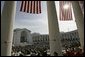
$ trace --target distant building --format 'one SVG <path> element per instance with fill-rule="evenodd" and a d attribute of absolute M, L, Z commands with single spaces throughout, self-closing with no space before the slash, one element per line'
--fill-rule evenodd
<path fill-rule="evenodd" d="M 69 47 L 80 44 L 80 39 L 78 33 L 78 31 L 76 30 L 68 32 L 61 32 L 60 35 L 61 40 L 63 48 L 64 47 L 66 46 Z"/>
<path fill-rule="evenodd" d="M 73 46 L 75 44 L 79 44 L 80 42 L 79 36 L 78 35 L 78 31 L 76 30 L 68 32 L 61 32 L 60 35 L 62 46 L 63 47 L 67 46 L 68 47 Z M 36 44 L 40 44 L 40 42 L 42 46 L 43 45 L 48 44 L 49 46 L 49 35 L 44 35 L 35 33 L 35 34 L 32 35 L 33 43 Z"/>
<path fill-rule="evenodd" d="M 35 44 L 39 43 L 38 44 L 40 43 L 45 44 L 43 43 L 48 44 L 49 42 L 49 36 L 46 34 L 41 35 L 43 34 L 32 36 L 33 42 Z"/>
<path fill-rule="evenodd" d="M 14 35 L 13 42 L 14 46 L 18 46 L 21 45 L 19 46 L 32 45 L 45 46 L 49 46 L 49 35 L 47 34 L 33 33 L 31 33 L 31 31 L 27 29 L 15 29 L 14 31 Z M 78 35 L 78 31 L 76 30 L 68 32 L 61 32 L 60 35 L 62 46 L 63 47 L 67 47 L 65 46 L 69 47 L 74 45 L 75 44 L 79 44 L 80 42 L 79 36 Z"/>
<path fill-rule="evenodd" d="M 13 45 L 15 46 L 19 46 L 32 45 L 33 44 L 31 35 L 31 31 L 27 29 L 23 28 L 25 29 L 20 29 L 18 28 L 14 30 L 13 41 Z"/>

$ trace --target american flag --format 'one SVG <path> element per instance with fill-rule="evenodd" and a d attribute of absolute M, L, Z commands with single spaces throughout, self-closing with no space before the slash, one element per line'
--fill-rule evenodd
<path fill-rule="evenodd" d="M 60 11 L 59 11 L 60 16 L 59 17 L 60 17 L 60 21 L 72 20 L 72 10 L 71 10 L 71 4 L 70 1 L 59 1 L 59 9 Z M 64 8 L 65 5 L 67 6 L 67 5 L 69 6 L 68 9 L 66 9 Z M 68 4 L 66 5 L 66 4 Z"/>
<path fill-rule="evenodd" d="M 22 0 L 21 5 L 20 11 L 30 13 L 36 14 L 40 14 L 41 12 L 41 1 L 23 1 Z"/>

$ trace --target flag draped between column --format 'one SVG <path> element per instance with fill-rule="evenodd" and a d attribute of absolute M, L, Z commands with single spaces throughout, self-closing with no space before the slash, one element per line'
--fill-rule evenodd
<path fill-rule="evenodd" d="M 41 12 L 41 1 L 23 1 L 22 0 L 21 5 L 20 11 L 30 13 L 36 14 L 40 14 Z"/>
<path fill-rule="evenodd" d="M 72 14 L 71 5 L 70 1 L 59 1 L 59 8 L 60 12 L 59 10 L 60 17 L 59 15 L 60 18 L 60 21 L 63 21 L 72 20 Z"/>

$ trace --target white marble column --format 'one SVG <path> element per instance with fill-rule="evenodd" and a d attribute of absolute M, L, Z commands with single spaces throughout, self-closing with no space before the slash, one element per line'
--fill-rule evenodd
<path fill-rule="evenodd" d="M 59 27 L 57 15 L 55 6 L 55 2 L 53 1 L 47 1 L 47 7 L 48 19 L 49 33 L 49 38 L 50 50 L 51 56 L 54 56 L 54 52 L 57 52 L 58 54 L 58 56 L 62 56 L 61 42 L 60 39 Z"/>
<path fill-rule="evenodd" d="M 78 1 L 72 1 L 72 5 L 74 14 L 77 27 L 80 39 L 81 47 L 83 50 L 84 48 L 84 19 L 83 14 Z"/>
<path fill-rule="evenodd" d="M 14 1 L 5 1 L 5 3 L 2 11 L 1 18 L 1 56 L 11 56 L 12 40 L 13 38 L 13 25 L 15 18 L 16 2 Z"/>

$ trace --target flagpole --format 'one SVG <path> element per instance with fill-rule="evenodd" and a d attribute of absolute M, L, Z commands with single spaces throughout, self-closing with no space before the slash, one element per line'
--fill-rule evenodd
<path fill-rule="evenodd" d="M 11 56 L 12 43 L 13 35 L 13 25 L 15 18 L 16 5 L 16 1 L 5 1 L 4 4 L 3 11 L 2 9 L 1 22 L 1 56 Z"/>
<path fill-rule="evenodd" d="M 57 54 L 58 52 L 58 56 L 62 56 L 62 50 L 60 38 L 59 27 L 57 15 L 55 6 L 55 2 L 53 1 L 47 1 L 47 7 L 48 19 L 48 23 L 49 27 L 48 25 L 49 29 L 49 38 L 50 50 L 51 56 L 54 56 L 55 51 Z"/>
<path fill-rule="evenodd" d="M 83 14 L 78 1 L 72 1 L 72 5 L 75 18 L 76 23 L 78 30 L 79 36 L 80 38 L 81 48 L 84 52 L 83 48 L 84 50 L 84 19 Z"/>

